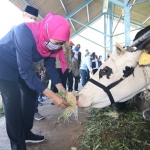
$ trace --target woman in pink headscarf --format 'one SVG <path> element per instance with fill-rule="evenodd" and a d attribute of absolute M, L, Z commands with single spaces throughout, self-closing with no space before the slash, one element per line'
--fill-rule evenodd
<path fill-rule="evenodd" d="M 33 63 L 44 59 L 44 63 L 49 77 L 55 85 L 59 91 L 63 90 L 62 91 L 66 92 L 60 81 L 59 76 L 57 72 L 55 67 L 55 63 L 56 57 L 60 59 L 62 71 L 63 73 L 66 69 L 66 63 L 63 51 L 62 46 L 65 42 L 69 40 L 70 34 L 70 28 L 69 24 L 66 19 L 58 15 L 55 15 L 50 13 L 40 22 L 24 23 L 14 28 L 5 35 L 0 41 L 0 89 L 4 105 L 5 111 L 6 123 L 7 131 L 10 141 L 12 150 L 26 150 L 25 142 L 33 142 L 35 143 L 44 141 L 44 136 L 35 135 L 30 131 L 33 125 L 33 121 L 37 92 L 42 93 L 52 100 L 55 105 L 62 108 L 66 108 L 67 104 L 65 100 L 60 97 L 45 86 L 38 78 L 35 73 L 33 69 Z"/>

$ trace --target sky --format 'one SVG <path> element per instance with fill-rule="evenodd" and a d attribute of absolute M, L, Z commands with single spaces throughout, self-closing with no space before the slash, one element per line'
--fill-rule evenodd
<path fill-rule="evenodd" d="M 20 10 L 8 0 L 0 0 L 0 39 L 15 25 L 19 24 L 23 22 L 22 11 Z M 87 48 L 90 52 L 90 53 L 95 52 L 98 56 L 101 55 L 104 59 L 104 48 L 101 47 L 85 39 L 78 36 L 75 37 L 71 39 L 76 46 L 76 44 L 80 44 L 81 45 L 81 49 L 79 50 L 84 53 Z M 104 45 L 104 36 L 100 33 L 93 30 L 89 28 L 85 29 L 80 35 L 81 35 L 101 45 Z M 102 18 L 100 19 L 91 25 L 91 27 L 103 32 L 104 27 L 103 22 L 104 19 Z M 124 35 L 119 35 L 121 36 L 115 36 L 117 37 L 113 38 L 113 44 L 116 42 L 120 43 L 124 43 Z M 124 26 L 121 22 L 117 27 L 114 34 L 122 33 L 124 30 Z M 137 31 L 133 31 L 135 32 L 131 32 L 131 40 L 133 39 Z M 114 21 L 113 26 L 114 29 L 115 27 L 117 22 Z M 107 46 L 109 46 L 109 39 L 107 39 Z M 131 29 L 132 31 L 132 28 Z"/>
<path fill-rule="evenodd" d="M 23 22 L 22 11 L 17 8 L 17 7 L 7 0 L 0 0 L 0 39 L 15 25 L 19 24 L 19 23 Z"/>

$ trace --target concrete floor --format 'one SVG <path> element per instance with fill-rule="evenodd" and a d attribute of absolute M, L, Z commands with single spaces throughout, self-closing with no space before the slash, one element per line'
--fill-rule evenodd
<path fill-rule="evenodd" d="M 50 100 L 46 100 L 43 102 L 43 106 L 39 106 L 39 112 L 45 117 L 43 120 L 39 121 L 34 120 L 34 123 L 32 131 L 37 134 L 46 136 L 45 137 L 45 141 L 41 143 L 37 144 L 27 144 L 27 150 L 69 150 L 72 148 L 70 147 L 75 147 L 79 149 L 79 146 L 77 142 L 77 135 L 84 131 L 84 123 L 83 123 L 87 115 L 88 114 L 80 109 L 79 110 L 79 117 L 78 122 L 75 120 L 71 118 L 69 122 L 65 122 L 62 120 L 58 121 L 58 118 L 62 112 L 62 110 L 55 106 L 52 106 L 48 101 Z M 3 118 L 0 118 L 0 150 L 11 150 L 10 147 L 9 140 L 6 132 L 5 123 L 5 117 L 1 117 Z"/>
<path fill-rule="evenodd" d="M 8 137 L 6 132 L 5 123 L 5 117 L 1 117 L 3 118 L 0 118 L 0 150 L 10 150 L 10 146 Z"/>

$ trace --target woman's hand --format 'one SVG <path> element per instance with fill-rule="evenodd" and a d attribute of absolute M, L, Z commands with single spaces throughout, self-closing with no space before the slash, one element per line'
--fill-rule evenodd
<path fill-rule="evenodd" d="M 67 93 L 66 89 L 65 89 L 61 83 L 59 83 L 55 85 L 58 90 L 58 91 L 62 91 L 63 93 Z"/>
<path fill-rule="evenodd" d="M 54 98 L 52 100 L 55 105 L 61 108 L 65 109 L 67 107 L 67 103 L 63 98 L 56 94 L 55 94 Z"/>
<path fill-rule="evenodd" d="M 47 88 L 43 91 L 44 96 L 45 95 L 52 100 L 53 103 L 57 106 L 61 108 L 66 108 L 67 106 L 67 102 L 62 98 L 58 95 L 56 94 L 52 91 Z"/>

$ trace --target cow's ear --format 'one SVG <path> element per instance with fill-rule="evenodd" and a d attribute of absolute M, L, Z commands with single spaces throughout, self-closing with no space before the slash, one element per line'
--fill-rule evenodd
<path fill-rule="evenodd" d="M 110 50 L 106 49 L 106 51 L 109 57 L 111 56 L 112 52 Z"/>
<path fill-rule="evenodd" d="M 125 52 L 124 48 L 119 44 L 117 42 L 115 43 L 116 49 L 116 51 L 118 55 L 124 54 Z"/>

